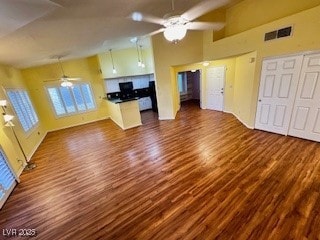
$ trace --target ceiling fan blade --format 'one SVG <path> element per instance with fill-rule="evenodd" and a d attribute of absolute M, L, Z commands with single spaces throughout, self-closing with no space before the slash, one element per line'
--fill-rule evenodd
<path fill-rule="evenodd" d="M 57 81 L 61 81 L 61 79 L 48 79 L 43 81 L 44 82 L 50 82 Z"/>
<path fill-rule="evenodd" d="M 159 33 L 163 32 L 165 29 L 166 28 L 161 28 L 148 34 L 144 36 L 143 37 L 143 38 L 150 37 Z"/>
<path fill-rule="evenodd" d="M 139 12 L 135 12 L 131 14 L 130 17 L 133 21 L 135 21 L 142 22 L 140 21 L 147 22 L 162 25 L 163 25 L 164 21 L 163 19 L 158 17 L 146 14 Z"/>
<path fill-rule="evenodd" d="M 230 0 L 207 0 L 202 2 L 201 2 L 184 13 L 183 12 L 182 17 L 190 21 L 191 21 L 211 11 L 212 11 L 230 3 Z"/>
<path fill-rule="evenodd" d="M 65 80 L 70 81 L 81 81 L 81 78 L 73 78 L 67 77 L 67 79 Z"/>
<path fill-rule="evenodd" d="M 221 22 L 191 22 L 186 25 L 188 29 L 193 30 L 213 30 L 218 31 L 222 29 L 225 25 L 225 23 Z"/>

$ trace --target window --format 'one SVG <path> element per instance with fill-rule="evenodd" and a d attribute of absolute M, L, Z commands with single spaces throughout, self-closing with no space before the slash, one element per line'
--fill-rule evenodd
<path fill-rule="evenodd" d="M 26 90 L 20 89 L 15 89 L 13 90 L 7 90 L 7 94 L 12 105 L 24 130 L 26 132 L 30 131 L 32 129 L 36 126 L 39 121 L 38 117 L 31 102 L 28 94 Z"/>
<path fill-rule="evenodd" d="M 5 201 L 11 192 L 16 183 L 15 180 L 15 178 L 9 167 L 7 163 L 7 160 L 5 155 L 1 148 L 0 149 L 0 210 L 3 205 Z"/>
<path fill-rule="evenodd" d="M 96 108 L 91 88 L 88 83 L 82 83 L 78 84 L 75 84 L 71 87 L 65 87 L 59 86 L 47 87 L 47 90 L 56 115 L 60 117 L 61 116 L 65 116 L 75 114 L 92 110 Z"/>
<path fill-rule="evenodd" d="M 186 73 L 184 72 L 180 72 L 182 73 L 178 73 L 178 82 L 179 92 L 181 93 L 185 93 L 187 92 L 187 88 Z"/>

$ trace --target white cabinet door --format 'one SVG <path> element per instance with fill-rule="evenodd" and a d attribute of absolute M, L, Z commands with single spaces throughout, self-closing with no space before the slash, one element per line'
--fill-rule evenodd
<path fill-rule="evenodd" d="M 150 97 L 146 97 L 145 100 L 145 108 L 148 109 L 152 109 L 152 105 L 151 98 Z"/>
<path fill-rule="evenodd" d="M 141 82 L 141 88 L 148 88 L 149 86 L 149 76 L 141 76 L 140 80 Z"/>
<path fill-rule="evenodd" d="M 299 79 L 299 75 L 301 67 L 303 56 L 297 56 L 272 59 L 263 61 L 262 68 L 258 101 L 256 117 L 255 128 L 263 130 L 286 135 L 288 132 L 290 119 L 292 112 L 296 91 Z"/>
<path fill-rule="evenodd" d="M 113 80 L 105 80 L 106 84 L 106 89 L 107 91 L 106 90 L 107 93 L 118 92 L 120 91 L 119 84 L 119 80 L 115 79 L 111 79 Z"/>
<path fill-rule="evenodd" d="M 143 98 L 139 98 L 141 99 L 138 99 L 139 111 L 143 111 L 144 109 L 144 102 Z"/>
<path fill-rule="evenodd" d="M 308 139 L 316 141 L 320 141 L 320 54 L 312 54 L 304 57 L 297 94 L 296 97 L 290 126 L 289 135 Z"/>
<path fill-rule="evenodd" d="M 223 93 L 224 93 L 225 72 L 225 67 L 223 66 L 219 67 L 208 68 L 207 71 L 207 93 L 206 91 L 207 97 L 207 104 L 206 108 L 209 109 L 213 110 L 222 111 L 223 109 L 224 101 L 224 97 Z"/>
<path fill-rule="evenodd" d="M 133 86 L 134 89 L 140 89 L 141 87 L 140 79 L 135 77 L 136 78 L 132 78 Z"/>
<path fill-rule="evenodd" d="M 149 97 L 146 97 L 138 99 L 139 109 L 141 111 L 149 109 L 152 109 L 152 105 L 151 98 Z"/>

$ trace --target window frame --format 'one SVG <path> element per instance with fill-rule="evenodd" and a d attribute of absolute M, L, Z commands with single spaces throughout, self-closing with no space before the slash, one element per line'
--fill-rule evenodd
<path fill-rule="evenodd" d="M 5 88 L 5 92 L 9 103 L 10 103 L 10 106 L 15 116 L 15 118 L 19 124 L 21 128 L 27 137 L 31 135 L 31 133 L 35 131 L 39 126 L 40 122 L 39 116 L 35 107 L 31 99 L 28 91 L 24 88 Z M 21 122 L 18 114 L 9 96 L 9 92 L 11 91 L 15 92 L 20 91 L 22 91 L 26 93 L 30 101 L 30 104 L 34 113 L 35 113 L 37 120 L 35 124 L 32 123 L 31 118 L 28 114 L 28 116 L 30 123 L 31 121 L 32 127 L 30 128 L 26 131 L 23 126 Z M 18 96 L 21 98 L 22 102 L 24 102 L 23 97 L 22 99 L 20 95 Z M 24 114 L 23 117 L 25 118 Z M 22 107 L 27 107 L 25 106 L 24 106 Z M 27 104 L 29 104 L 28 102 Z"/>
<path fill-rule="evenodd" d="M 73 86 L 78 85 L 80 86 L 81 95 L 84 101 L 84 105 L 86 106 L 86 110 L 79 110 L 77 104 L 74 94 L 74 92 L 69 89 L 71 87 L 67 87 L 70 93 L 71 93 L 71 97 L 76 111 L 68 114 L 66 106 L 61 94 L 60 87 L 61 87 L 60 83 L 48 84 L 45 85 L 44 88 L 45 91 L 52 111 L 56 119 L 67 117 L 84 114 L 87 113 L 92 112 L 97 110 L 97 106 L 94 93 L 92 88 L 90 82 L 86 81 L 82 81 L 80 82 L 73 82 Z M 63 105 L 64 109 L 66 113 L 58 115 L 55 108 L 54 104 L 52 100 L 48 88 L 54 88 L 58 90 L 59 99 L 60 99 Z M 87 84 L 90 90 L 91 94 L 91 96 L 94 107 L 90 109 L 87 108 L 87 104 L 84 97 L 81 87 L 81 85 L 85 85 Z"/>

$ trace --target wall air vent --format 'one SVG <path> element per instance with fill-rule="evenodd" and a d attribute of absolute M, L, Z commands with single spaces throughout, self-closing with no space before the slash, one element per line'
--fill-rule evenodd
<path fill-rule="evenodd" d="M 288 26 L 290 27 L 287 27 L 273 31 L 266 33 L 265 34 L 264 41 L 268 41 L 273 40 L 278 38 L 282 38 L 291 36 L 292 30 L 292 26 Z"/>

